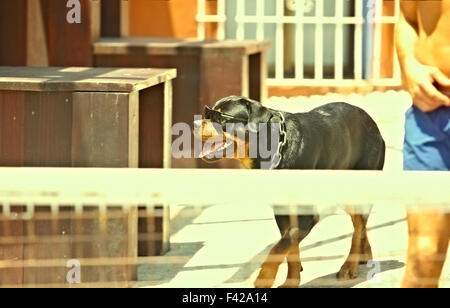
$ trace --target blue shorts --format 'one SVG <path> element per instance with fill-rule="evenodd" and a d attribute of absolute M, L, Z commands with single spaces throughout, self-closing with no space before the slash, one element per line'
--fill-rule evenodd
<path fill-rule="evenodd" d="M 404 155 L 404 170 L 450 170 L 450 107 L 442 107 L 432 112 L 424 113 L 414 106 L 406 111 L 405 128 L 405 136 L 403 153 Z"/>

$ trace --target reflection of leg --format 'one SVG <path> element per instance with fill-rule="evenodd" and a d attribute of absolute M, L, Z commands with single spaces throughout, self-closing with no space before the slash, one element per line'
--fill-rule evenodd
<path fill-rule="evenodd" d="M 361 246 L 359 259 L 359 263 L 362 264 L 367 264 L 368 261 L 373 259 L 373 257 L 371 247 L 368 239 L 366 226 L 367 222 L 367 218 L 366 217 L 366 221 L 364 225 L 363 225 L 361 241 Z"/>
<path fill-rule="evenodd" d="M 300 254 L 299 243 L 292 243 L 291 249 L 289 251 L 287 257 L 288 271 L 287 278 L 284 284 L 279 287 L 281 288 L 297 288 L 300 284 L 300 272 L 302 271 L 302 267 L 299 252 Z"/>
<path fill-rule="evenodd" d="M 352 243 L 349 255 L 337 275 L 338 280 L 345 280 L 352 279 L 357 277 L 359 272 L 359 262 L 367 262 L 366 258 L 371 258 L 372 254 L 371 252 L 370 245 L 367 240 L 366 227 L 368 217 L 361 215 L 351 214 L 351 217 L 354 228 L 354 233 L 352 239 Z M 361 255 L 362 251 L 364 253 L 363 258 Z"/>
<path fill-rule="evenodd" d="M 405 275 L 403 280 L 402 287 L 438 287 L 439 279 L 445 259 L 449 241 L 450 233 L 450 214 L 430 213 L 408 213 L 409 242 L 407 262 Z"/>
<path fill-rule="evenodd" d="M 276 243 L 274 247 L 270 250 L 269 254 L 263 264 L 262 264 L 260 272 L 254 284 L 255 288 L 268 288 L 272 286 L 275 280 L 278 270 L 279 266 L 283 261 L 290 248 L 291 242 L 289 232 L 286 232 L 280 241 Z"/>

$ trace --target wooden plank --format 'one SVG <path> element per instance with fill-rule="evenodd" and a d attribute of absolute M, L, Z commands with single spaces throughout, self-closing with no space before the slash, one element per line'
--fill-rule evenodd
<path fill-rule="evenodd" d="M 265 41 L 247 40 L 243 41 L 233 40 L 221 40 L 223 41 L 209 40 L 205 41 L 194 39 L 187 39 L 181 40 L 158 38 L 102 38 L 93 44 L 94 55 L 129 54 L 166 55 L 180 55 L 206 53 L 204 52 L 220 53 L 227 49 L 231 49 L 240 51 L 244 54 L 252 54 L 266 50 L 270 47 L 270 41 Z"/>
<path fill-rule="evenodd" d="M 27 20 L 26 24 L 27 28 L 26 35 L 27 44 L 26 53 L 27 53 L 26 66 L 48 66 L 49 64 L 48 50 L 46 34 L 47 22 L 45 11 L 45 2 L 40 0 L 27 0 L 27 6 L 26 15 Z"/>
<path fill-rule="evenodd" d="M 138 168 L 139 164 L 139 103 L 139 92 L 133 92 L 129 94 L 128 115 L 129 119 L 128 121 L 129 125 L 128 130 L 128 150 L 129 148 L 128 157 L 128 167 L 133 168 Z"/>
<path fill-rule="evenodd" d="M 27 14 L 26 16 L 27 8 L 27 0 L 17 0 L 13 1 L 7 0 L 0 0 L 0 47 L 0 65 L 8 65 L 15 66 L 27 64 Z"/>
<path fill-rule="evenodd" d="M 164 105 L 163 136 L 163 168 L 171 168 L 172 150 L 172 117 L 173 95 L 173 90 L 172 81 L 170 80 L 164 83 L 164 99 L 163 103 Z"/>
<path fill-rule="evenodd" d="M 66 18 L 69 10 L 66 6 L 67 2 L 58 0 L 46 0 L 45 3 L 44 17 L 47 22 L 46 34 L 49 57 L 49 66 L 92 66 L 92 43 L 96 41 L 100 36 L 100 1 L 80 0 L 81 6 L 81 23 L 68 23 Z"/>
<path fill-rule="evenodd" d="M 83 92 L 75 92 L 73 95 L 73 115 L 72 146 L 72 167 L 129 167 L 129 103 L 129 95 L 122 93 L 105 93 Z"/>
<path fill-rule="evenodd" d="M 129 35 L 129 0 L 111 0 L 109 1 L 102 1 L 101 6 L 101 37 L 121 37 Z"/>
<path fill-rule="evenodd" d="M 25 120 L 24 125 L 25 129 L 24 166 L 43 167 L 66 167 L 71 166 L 72 125 L 72 93 L 66 92 L 25 92 Z"/>
<path fill-rule="evenodd" d="M 249 72 L 248 76 L 249 80 L 249 97 L 252 99 L 263 102 L 267 99 L 267 86 L 266 88 L 267 71 L 266 52 L 263 52 L 255 54 L 249 56 Z"/>
<path fill-rule="evenodd" d="M 56 67 L 47 67 L 43 68 L 33 67 L 0 67 L 0 90 L 41 91 L 92 91 L 115 92 L 131 92 L 140 90 L 166 81 L 176 77 L 176 69 L 149 69 L 143 68 L 131 69 L 93 68 L 71 67 L 66 68 Z"/>
<path fill-rule="evenodd" d="M 24 162 L 24 92 L 16 91 L 0 91 L 0 166 L 23 166 Z"/>
<path fill-rule="evenodd" d="M 139 97 L 139 168 L 163 168 L 163 158 L 164 136 L 163 127 L 164 129 L 164 84 L 163 84 L 146 89 L 140 92 Z"/>

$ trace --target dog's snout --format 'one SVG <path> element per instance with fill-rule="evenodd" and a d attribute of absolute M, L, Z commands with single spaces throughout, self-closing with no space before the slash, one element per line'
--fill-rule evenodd
<path fill-rule="evenodd" d="M 201 120 L 195 120 L 193 123 L 194 129 L 200 129 L 202 126 L 203 121 Z"/>

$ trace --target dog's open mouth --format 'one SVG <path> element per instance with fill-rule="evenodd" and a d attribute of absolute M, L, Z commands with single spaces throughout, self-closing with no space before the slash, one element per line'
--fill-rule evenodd
<path fill-rule="evenodd" d="M 234 143 L 234 141 L 229 139 L 227 139 L 223 140 L 222 138 L 220 139 L 213 140 L 209 140 L 203 143 L 202 150 L 199 156 L 200 158 L 209 159 L 209 160 L 217 158 L 225 158 L 224 151 Z"/>

